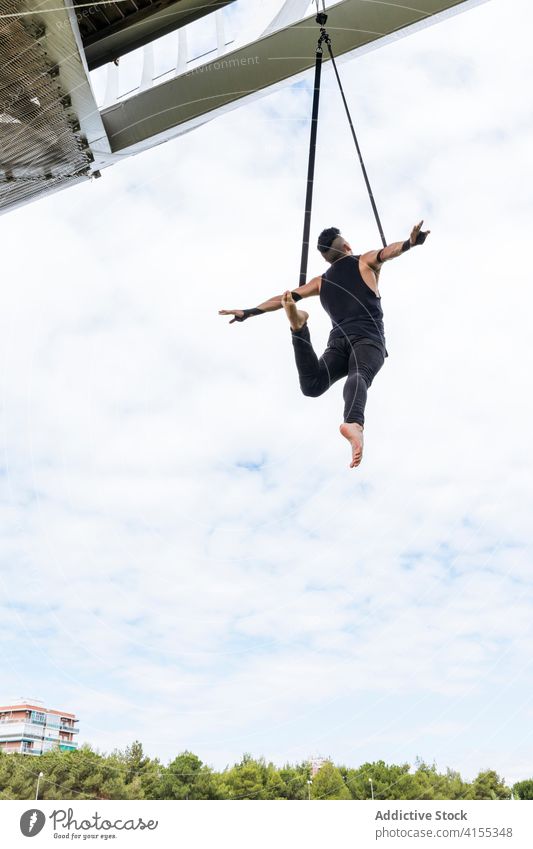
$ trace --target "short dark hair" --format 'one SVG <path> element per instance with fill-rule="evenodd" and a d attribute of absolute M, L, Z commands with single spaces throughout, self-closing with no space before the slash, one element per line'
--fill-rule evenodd
<path fill-rule="evenodd" d="M 318 242 L 317 247 L 320 252 L 324 254 L 330 249 L 333 242 L 340 234 L 340 230 L 335 227 L 331 227 L 323 230 L 320 234 L 318 238 Z"/>

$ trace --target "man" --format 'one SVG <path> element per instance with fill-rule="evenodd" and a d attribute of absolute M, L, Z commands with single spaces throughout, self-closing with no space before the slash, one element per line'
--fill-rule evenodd
<path fill-rule="evenodd" d="M 340 378 L 347 377 L 344 387 L 344 421 L 339 430 L 351 445 L 351 468 L 358 466 L 362 460 L 363 444 L 364 414 L 368 389 L 387 356 L 385 344 L 382 307 L 378 283 L 383 263 L 400 255 L 414 246 L 424 243 L 430 231 L 421 231 L 422 221 L 414 226 L 408 240 L 391 244 L 380 250 L 354 256 L 351 248 L 338 229 L 333 227 L 323 230 L 318 239 L 318 249 L 330 266 L 325 273 L 295 290 L 271 298 L 252 310 L 220 310 L 219 315 L 233 315 L 230 323 L 243 321 L 252 316 L 284 308 L 290 324 L 295 357 L 302 393 L 307 396 L 318 397 Z M 296 302 L 305 297 L 320 296 L 322 305 L 330 317 L 333 325 L 324 354 L 319 359 L 313 349 L 307 324 L 308 313 L 297 308 Z"/>

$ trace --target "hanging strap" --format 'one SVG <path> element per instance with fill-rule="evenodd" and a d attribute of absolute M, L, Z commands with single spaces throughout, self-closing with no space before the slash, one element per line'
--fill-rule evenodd
<path fill-rule="evenodd" d="M 331 44 L 331 39 L 327 35 L 326 42 L 343 102 L 354 142 L 372 207 L 383 246 L 386 247 L 387 243 L 375 201 L 368 177 L 360 148 L 347 102 L 337 67 Z"/>
<path fill-rule="evenodd" d="M 316 20 L 321 26 L 320 35 L 317 46 L 316 53 L 314 88 L 308 167 L 303 236 L 299 283 L 300 287 L 306 283 L 309 248 L 309 244 L 312 208 L 317 137 L 322 63 L 323 51 L 322 45 L 328 36 L 324 28 L 327 18 L 326 14 L 318 13 Z"/>
<path fill-rule="evenodd" d="M 318 12 L 318 0 L 316 0 L 317 12 L 316 20 L 320 27 L 320 32 L 316 52 L 314 91 L 312 112 L 305 210 L 299 283 L 300 287 L 306 283 L 313 195 L 320 95 L 321 74 L 323 55 L 323 43 L 326 43 L 337 80 L 361 167 L 381 239 L 385 248 L 387 243 L 383 230 L 355 131 L 353 123 L 333 54 L 330 37 L 325 28 L 328 16 L 325 11 L 325 6 L 323 1 L 324 12 Z"/>

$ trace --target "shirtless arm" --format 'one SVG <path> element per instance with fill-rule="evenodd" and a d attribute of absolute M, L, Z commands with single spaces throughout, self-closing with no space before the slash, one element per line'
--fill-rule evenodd
<path fill-rule="evenodd" d="M 259 305 L 252 310 L 220 310 L 218 315 L 231 315 L 233 317 L 229 323 L 240 322 L 251 316 L 274 311 L 281 309 L 282 305 L 282 295 L 278 295 L 272 297 Z M 293 295 L 300 296 L 294 299 L 297 300 L 320 294 L 319 293 L 321 277 L 315 277 L 310 281 L 292 291 Z"/>

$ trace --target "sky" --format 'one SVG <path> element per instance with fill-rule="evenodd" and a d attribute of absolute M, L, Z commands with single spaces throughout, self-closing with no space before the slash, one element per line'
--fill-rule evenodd
<path fill-rule="evenodd" d="M 425 245 L 385 266 L 380 281 L 389 357 L 369 392 L 362 467 L 349 470 L 349 448 L 338 432 L 343 406 L 340 384 L 317 400 L 300 395 L 286 318 L 281 312 L 230 326 L 217 310 L 250 307 L 297 284 L 307 163 L 311 77 L 219 118 L 187 135 L 105 170 L 100 178 L 2 216 L 0 521 L 3 528 L 0 565 L 1 697 L 3 705 L 23 696 L 80 716 L 80 740 L 106 753 L 140 739 L 148 753 L 166 762 L 187 748 L 218 770 L 249 752 L 281 764 L 320 755 L 354 767 L 366 761 L 414 762 L 416 758 L 459 770 L 467 779 L 490 767 L 510 782 L 530 777 L 533 754 L 531 515 L 532 447 L 530 320 L 533 299 L 527 262 L 532 199 L 531 6 L 527 0 L 494 0 L 342 65 L 342 75 L 387 237 L 403 241 L 420 218 L 432 231 Z M 357 253 L 381 246 L 334 81 L 325 69 L 312 238 L 325 226 L 340 226 Z M 325 347 L 329 322 L 318 301 L 309 301 L 309 327 L 317 350 Z M 318 253 L 311 251 L 309 277 L 326 270 Z"/>

